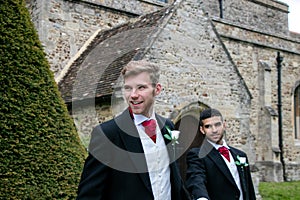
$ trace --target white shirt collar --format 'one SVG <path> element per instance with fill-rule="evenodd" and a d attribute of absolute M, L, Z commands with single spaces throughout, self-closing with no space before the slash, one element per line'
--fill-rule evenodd
<path fill-rule="evenodd" d="M 143 122 L 150 119 L 154 119 L 155 121 L 155 116 L 154 112 L 153 112 L 150 118 L 143 116 L 145 115 L 138 114 L 134 114 L 133 112 L 134 120 L 135 125 L 139 125 Z"/>
<path fill-rule="evenodd" d="M 228 149 L 230 149 L 230 148 L 227 144 L 225 140 L 223 138 L 223 145 L 221 145 L 214 143 L 211 141 L 207 139 L 208 142 L 213 145 L 214 148 L 218 150 L 219 147 L 224 146 Z"/>

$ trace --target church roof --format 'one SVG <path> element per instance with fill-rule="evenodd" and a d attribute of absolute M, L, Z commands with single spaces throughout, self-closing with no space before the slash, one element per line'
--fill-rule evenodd
<path fill-rule="evenodd" d="M 129 22 L 116 27 L 112 29 L 106 30 L 99 32 L 87 48 L 82 53 L 71 65 L 64 77 L 59 81 L 58 85 L 62 96 L 66 103 L 69 103 L 73 101 L 95 98 L 111 95 L 113 92 L 120 74 L 121 69 L 131 60 L 138 60 L 142 58 L 146 52 L 151 46 L 156 34 L 160 29 L 161 22 L 166 16 L 170 14 L 172 10 L 172 6 L 169 6 L 157 11 L 140 17 Z"/>
<path fill-rule="evenodd" d="M 185 76 L 189 76 L 188 80 L 192 86 L 201 84 L 201 88 L 197 87 L 203 94 L 212 91 L 210 85 L 217 85 L 226 88 L 223 95 L 234 95 L 238 94 L 241 101 L 247 101 L 252 98 L 251 94 L 243 78 L 225 46 L 211 20 L 200 7 L 201 3 L 193 5 L 191 0 L 187 0 L 180 3 L 176 3 L 155 12 L 142 16 L 131 21 L 111 29 L 102 31 L 97 34 L 84 51 L 80 55 L 70 66 L 62 79 L 58 83 L 61 94 L 66 103 L 70 103 L 75 101 L 99 99 L 112 96 L 119 98 L 120 76 L 121 69 L 131 60 L 138 60 L 143 59 L 145 55 L 149 61 L 156 60 L 161 66 L 161 71 L 168 71 L 171 67 L 177 74 L 180 70 L 185 72 L 173 77 L 170 73 L 164 80 L 174 84 L 179 87 L 178 83 L 182 81 Z M 220 76 L 226 81 L 219 81 L 220 79 L 210 73 L 212 67 L 215 71 L 219 71 L 218 76 Z M 233 75 L 231 77 L 228 71 L 232 71 Z"/>

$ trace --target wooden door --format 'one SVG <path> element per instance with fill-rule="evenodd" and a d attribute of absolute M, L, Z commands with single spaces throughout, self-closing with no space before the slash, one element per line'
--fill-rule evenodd
<path fill-rule="evenodd" d="M 187 169 L 186 160 L 186 155 L 189 149 L 193 148 L 194 147 L 200 147 L 203 141 L 204 137 L 204 135 L 200 133 L 198 125 L 199 123 L 199 118 L 198 120 L 195 116 L 189 115 L 184 115 L 186 116 L 182 116 L 180 120 L 175 124 L 176 129 L 181 131 L 180 132 L 179 142 L 177 150 L 178 153 L 182 154 L 178 160 L 178 162 L 180 170 L 181 175 L 184 181 L 185 181 L 186 175 L 186 167 Z"/>

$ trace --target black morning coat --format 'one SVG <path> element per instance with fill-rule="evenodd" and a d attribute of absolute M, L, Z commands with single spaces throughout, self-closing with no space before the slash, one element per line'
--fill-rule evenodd
<path fill-rule="evenodd" d="M 189 151 L 187 155 L 187 163 L 186 186 L 188 190 L 191 194 L 192 198 L 196 199 L 200 197 L 205 197 L 210 200 L 239 200 L 240 192 L 235 182 L 233 177 L 220 153 L 205 139 L 201 147 L 202 148 L 194 148 Z M 243 195 L 243 200 L 255 200 L 256 198 L 252 180 L 251 178 L 249 165 L 245 166 L 237 165 L 238 172 L 240 178 Z M 246 157 L 246 162 L 248 163 L 247 155 L 243 152 L 235 148 L 230 146 L 230 151 L 235 161 L 237 161 L 237 156 Z"/>
<path fill-rule="evenodd" d="M 91 141 L 89 147 L 89 154 L 85 162 L 78 190 L 77 200 L 154 200 L 149 175 L 147 171 L 147 167 L 142 145 L 137 129 L 130 114 L 129 109 L 126 109 L 123 113 L 113 119 L 96 126 L 92 132 Z M 183 184 L 176 162 L 172 162 L 169 166 L 171 179 L 171 192 L 172 200 L 186 200 L 190 199 L 189 195 Z M 157 121 L 163 135 L 167 133 L 166 126 L 168 126 L 173 130 L 174 126 L 171 121 L 156 114 Z M 167 145 L 168 149 L 169 155 L 173 155 L 171 145 Z M 166 144 L 171 142 L 165 139 Z"/>

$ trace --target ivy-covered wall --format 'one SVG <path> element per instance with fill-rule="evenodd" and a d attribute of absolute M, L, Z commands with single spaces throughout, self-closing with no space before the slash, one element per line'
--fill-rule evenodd
<path fill-rule="evenodd" d="M 60 95 L 56 84 L 37 34 L 31 21 L 30 16 L 22 0 L 1 0 L 0 7 L 0 111 L 0 155 L 1 159 L 0 166 L 0 199 L 75 199 L 78 184 L 86 152 L 81 143 L 72 120 Z"/>

